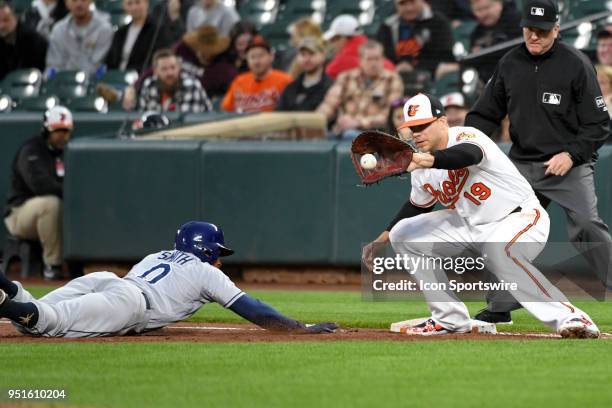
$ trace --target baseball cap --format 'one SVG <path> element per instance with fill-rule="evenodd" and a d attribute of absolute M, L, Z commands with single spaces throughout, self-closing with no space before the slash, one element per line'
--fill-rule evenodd
<path fill-rule="evenodd" d="M 420 93 L 409 99 L 404 105 L 404 123 L 398 127 L 400 129 L 420 125 L 432 122 L 440 117 L 445 116 L 445 110 L 439 99 L 431 95 Z"/>
<path fill-rule="evenodd" d="M 597 40 L 607 38 L 611 38 L 612 36 L 612 27 L 611 27 L 608 26 L 603 28 L 599 31 L 598 32 L 596 36 Z"/>
<path fill-rule="evenodd" d="M 253 48 L 260 47 L 265 49 L 269 52 L 271 52 L 271 47 L 262 35 L 255 35 L 247 47 L 246 51 L 248 52 L 249 50 Z"/>
<path fill-rule="evenodd" d="M 441 97 L 440 100 L 441 103 L 445 109 L 452 106 L 456 107 L 465 108 L 465 100 L 463 95 L 459 92 L 452 92 Z"/>
<path fill-rule="evenodd" d="M 74 126 L 73 125 L 73 120 L 71 112 L 65 106 L 57 105 L 45 112 L 44 119 L 44 124 L 45 128 L 49 131 L 59 130 L 61 129 L 72 130 Z"/>
<path fill-rule="evenodd" d="M 559 19 L 559 13 L 557 3 L 555 0 L 529 0 L 524 2 L 523 9 L 522 18 L 519 25 L 522 27 L 536 28 L 548 31 L 552 30 L 555 24 Z"/>
<path fill-rule="evenodd" d="M 322 40 L 318 38 L 309 36 L 302 39 L 298 46 L 298 50 L 305 49 L 309 50 L 313 52 L 325 52 L 325 48 Z"/>
<path fill-rule="evenodd" d="M 332 22 L 330 27 L 324 34 L 324 38 L 327 42 L 334 37 L 338 36 L 349 37 L 357 35 L 362 33 L 359 22 L 356 17 L 351 15 L 345 14 L 336 17 Z"/>

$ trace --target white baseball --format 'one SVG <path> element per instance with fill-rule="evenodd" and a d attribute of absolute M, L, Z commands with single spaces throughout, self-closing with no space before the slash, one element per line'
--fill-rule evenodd
<path fill-rule="evenodd" d="M 377 160 L 375 156 L 372 154 L 367 153 L 363 155 L 360 160 L 361 167 L 367 170 L 375 168 L 377 164 Z"/>

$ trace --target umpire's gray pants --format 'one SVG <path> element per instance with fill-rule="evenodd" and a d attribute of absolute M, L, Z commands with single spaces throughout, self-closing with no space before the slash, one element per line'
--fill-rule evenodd
<path fill-rule="evenodd" d="M 567 219 L 567 230 L 569 239 L 580 252 L 585 254 L 586 259 L 599 278 L 608 288 L 612 288 L 612 240 L 610 236 L 608 227 L 599 216 L 597 208 L 597 200 L 594 182 L 594 163 L 588 163 L 572 168 L 569 173 L 562 177 L 549 175 L 545 175 L 545 167 L 542 162 L 521 162 L 512 160 L 514 164 L 531 185 L 540 199 L 542 204 L 545 208 L 550 201 L 557 203 L 565 211 Z M 487 296 L 488 310 L 497 312 L 514 310 L 520 307 L 519 303 L 513 300 L 510 294 L 506 292 L 490 292 Z M 603 243 L 603 245 L 589 246 L 589 243 Z"/>

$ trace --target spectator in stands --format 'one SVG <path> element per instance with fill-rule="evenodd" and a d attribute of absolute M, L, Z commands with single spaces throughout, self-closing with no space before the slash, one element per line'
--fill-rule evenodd
<path fill-rule="evenodd" d="M 230 41 L 228 37 L 219 35 L 215 27 L 208 25 L 204 25 L 197 30 L 184 35 L 182 41 L 175 45 L 175 52 L 182 62 L 182 69 L 199 79 L 203 87 L 210 98 L 219 98 L 224 96 L 234 79 L 238 74 L 237 70 L 229 60 L 227 53 Z"/>
<path fill-rule="evenodd" d="M 446 17 L 433 12 L 430 6 L 423 0 L 394 0 L 396 8 L 396 13 L 386 19 L 381 25 L 378 31 L 377 38 L 384 46 L 386 57 L 396 64 L 398 71 L 408 71 L 419 70 L 429 72 L 435 78 L 439 63 L 451 63 L 455 61 L 452 51 L 454 42 L 450 24 Z"/>
<path fill-rule="evenodd" d="M 596 65 L 597 77 L 602 93 L 608 109 L 608 113 L 612 118 L 612 66 L 600 64 Z"/>
<path fill-rule="evenodd" d="M 274 54 L 270 46 L 261 35 L 256 35 L 247 48 L 247 59 L 250 71 L 237 76 L 231 85 L 222 102 L 222 107 L 225 111 L 242 113 L 274 111 L 286 86 L 292 81 L 292 77 L 281 71 L 272 68 L 274 58 Z"/>
<path fill-rule="evenodd" d="M 360 57 L 359 52 L 360 46 L 369 39 L 363 34 L 358 21 L 353 15 L 339 15 L 333 20 L 329 29 L 324 35 L 324 39 L 329 42 L 331 48 L 334 56 L 326 68 L 326 74 L 334 80 L 343 72 L 356 68 L 360 66 Z M 384 60 L 384 68 L 391 70 L 395 70 L 394 64 L 387 60 Z"/>
<path fill-rule="evenodd" d="M 108 69 L 133 70 L 140 72 L 150 64 L 152 54 L 160 46 L 156 45 L 159 39 L 155 35 L 155 23 L 148 18 L 149 0 L 123 0 L 123 6 L 125 11 L 132 19 L 130 23 L 121 27 L 115 32 L 111 46 L 105 60 Z"/>
<path fill-rule="evenodd" d="M 303 39 L 307 37 L 320 38 L 322 39 L 322 32 L 319 24 L 314 21 L 311 17 L 303 17 L 292 23 L 289 28 L 290 35 L 289 46 L 287 49 L 283 50 L 282 55 L 276 55 L 275 67 L 281 70 L 288 72 L 292 77 L 297 78 L 301 72 L 298 60 L 298 49 Z"/>
<path fill-rule="evenodd" d="M 23 68 L 37 68 L 44 71 L 45 63 L 45 56 L 47 48 L 47 41 L 39 34 L 18 21 L 13 8 L 10 4 L 0 0 L 0 81 L 11 71 Z"/>
<path fill-rule="evenodd" d="M 55 106 L 45 113 L 42 133 L 26 141 L 19 149 L 12 164 L 11 180 L 4 221 L 8 231 L 17 238 L 40 241 L 43 249 L 44 275 L 46 279 L 58 278 L 61 271 L 62 259 L 62 238 L 61 229 L 64 168 L 63 153 L 73 130 L 73 122 L 71 112 L 63 106 Z"/>
<path fill-rule="evenodd" d="M 160 49 L 154 55 L 153 59 L 154 75 L 145 80 L 140 91 L 139 100 L 139 111 L 194 113 L 212 111 L 212 104 L 197 78 L 181 70 L 180 62 L 172 50 L 168 49 Z"/>
<path fill-rule="evenodd" d="M 596 50 L 597 54 L 597 59 L 598 63 L 603 65 L 612 66 L 612 26 L 606 26 L 598 32 L 597 37 L 597 46 Z"/>
<path fill-rule="evenodd" d="M 441 97 L 440 100 L 445 110 L 449 127 L 458 126 L 464 126 L 465 118 L 467 114 L 468 110 L 465 103 L 465 99 L 463 95 L 459 92 L 452 92 Z"/>
<path fill-rule="evenodd" d="M 392 135 L 396 135 L 397 137 L 401 138 L 401 134 L 397 130 L 400 125 L 404 123 L 404 119 L 403 108 L 405 103 L 410 97 L 402 97 L 391 102 L 389 113 L 387 120 L 387 132 Z"/>
<path fill-rule="evenodd" d="M 381 44 L 373 40 L 369 40 L 359 47 L 360 63 L 359 67 L 342 73 L 328 92 L 323 102 L 317 110 L 325 115 L 331 123 L 335 117 L 335 123 L 332 129 L 332 134 L 342 138 L 354 138 L 362 130 L 386 127 L 388 113 L 392 102 L 403 96 L 403 84 L 398 74 L 384 68 L 384 52 Z"/>
<path fill-rule="evenodd" d="M 476 52 L 500 43 L 522 37 L 522 32 L 520 26 L 520 14 L 514 3 L 504 0 L 470 0 L 473 13 L 477 20 L 478 24 L 470 36 L 470 52 Z M 507 52 L 507 49 L 481 57 L 472 64 L 477 71 L 481 80 L 485 83 L 492 75 L 498 60 Z"/>
<path fill-rule="evenodd" d="M 256 26 L 249 21 L 240 21 L 234 25 L 230 33 L 230 43 L 229 58 L 237 69 L 239 73 L 246 73 L 249 69 L 246 57 L 246 49 L 252 40 L 258 33 Z"/>
<path fill-rule="evenodd" d="M 155 23 L 156 27 L 159 26 L 159 46 L 166 48 L 171 47 L 175 42 L 179 40 L 186 31 L 186 21 L 188 12 L 195 0 L 162 0 L 155 5 L 151 12 L 151 20 Z"/>
<path fill-rule="evenodd" d="M 46 65 L 48 69 L 67 70 L 82 70 L 93 74 L 104 60 L 112 41 L 113 31 L 110 23 L 96 13 L 91 11 L 92 0 L 67 0 L 67 4 L 70 14 L 56 24 L 51 33 L 48 52 L 46 58 Z"/>
<path fill-rule="evenodd" d="M 66 7 L 64 0 L 34 0 L 29 8 L 24 11 L 21 16 L 21 22 L 31 29 L 36 31 L 48 40 L 52 29 L 54 25 L 68 14 L 68 10 Z"/>
<path fill-rule="evenodd" d="M 320 105 L 333 82 L 324 72 L 325 60 L 325 48 L 321 38 L 311 37 L 304 37 L 298 46 L 297 62 L 301 73 L 296 80 L 289 84 L 285 89 L 281 97 L 277 110 L 282 111 L 314 111 Z"/>
<path fill-rule="evenodd" d="M 188 12 L 187 21 L 187 31 L 193 31 L 203 25 L 211 25 L 217 28 L 220 34 L 224 36 L 228 36 L 233 26 L 240 20 L 240 16 L 234 8 L 226 5 L 220 0 L 200 0 L 193 5 Z"/>

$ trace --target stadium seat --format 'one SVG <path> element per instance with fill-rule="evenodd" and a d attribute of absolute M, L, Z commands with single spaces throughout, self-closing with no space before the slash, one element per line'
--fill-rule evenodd
<path fill-rule="evenodd" d="M 135 71 L 109 70 L 100 78 L 99 82 L 105 83 L 118 89 L 122 89 L 129 85 L 134 83 L 138 78 L 138 73 Z"/>
<path fill-rule="evenodd" d="M 461 89 L 460 80 L 460 75 L 459 71 L 453 71 L 445 74 L 441 77 L 436 80 L 430 92 L 436 96 L 440 97 L 451 92 L 455 92 Z"/>
<path fill-rule="evenodd" d="M 68 108 L 74 112 L 91 112 L 108 113 L 108 105 L 106 101 L 100 96 L 94 95 L 89 95 L 84 97 L 71 99 L 66 105 Z"/>
<path fill-rule="evenodd" d="M 21 69 L 9 73 L 0 84 L 0 94 L 10 96 L 12 99 L 17 101 L 26 98 L 34 97 L 39 94 L 42 82 L 42 73 L 37 69 Z"/>
<path fill-rule="evenodd" d="M 56 105 L 60 104 L 60 100 L 56 96 L 50 95 L 39 95 L 39 96 L 31 98 L 24 99 L 18 103 L 14 110 L 17 111 L 34 111 L 43 112 L 52 107 Z"/>
<path fill-rule="evenodd" d="M 32 0 L 12 0 L 8 2 L 13 6 L 16 14 L 19 15 L 21 14 L 32 5 Z"/>
<path fill-rule="evenodd" d="M 95 2 L 96 6 L 99 10 L 105 11 L 111 14 L 119 14 L 124 12 L 123 5 L 123 0 L 99 0 Z"/>
<path fill-rule="evenodd" d="M 273 23 L 275 20 L 278 9 L 278 0 L 250 0 L 244 2 L 241 6 L 239 12 L 240 15 L 243 19 L 248 20 L 254 23 L 259 27 Z"/>
<path fill-rule="evenodd" d="M 473 32 L 478 23 L 474 20 L 466 20 L 462 21 L 460 25 L 453 29 L 453 36 L 456 42 L 461 42 L 465 49 L 469 51 L 470 47 L 470 36 L 472 32 Z"/>
<path fill-rule="evenodd" d="M 71 70 L 60 71 L 51 76 L 47 80 L 43 87 L 42 92 L 43 94 L 56 95 L 64 98 L 79 97 L 86 95 L 88 90 L 89 82 L 89 76 L 85 71 Z"/>

